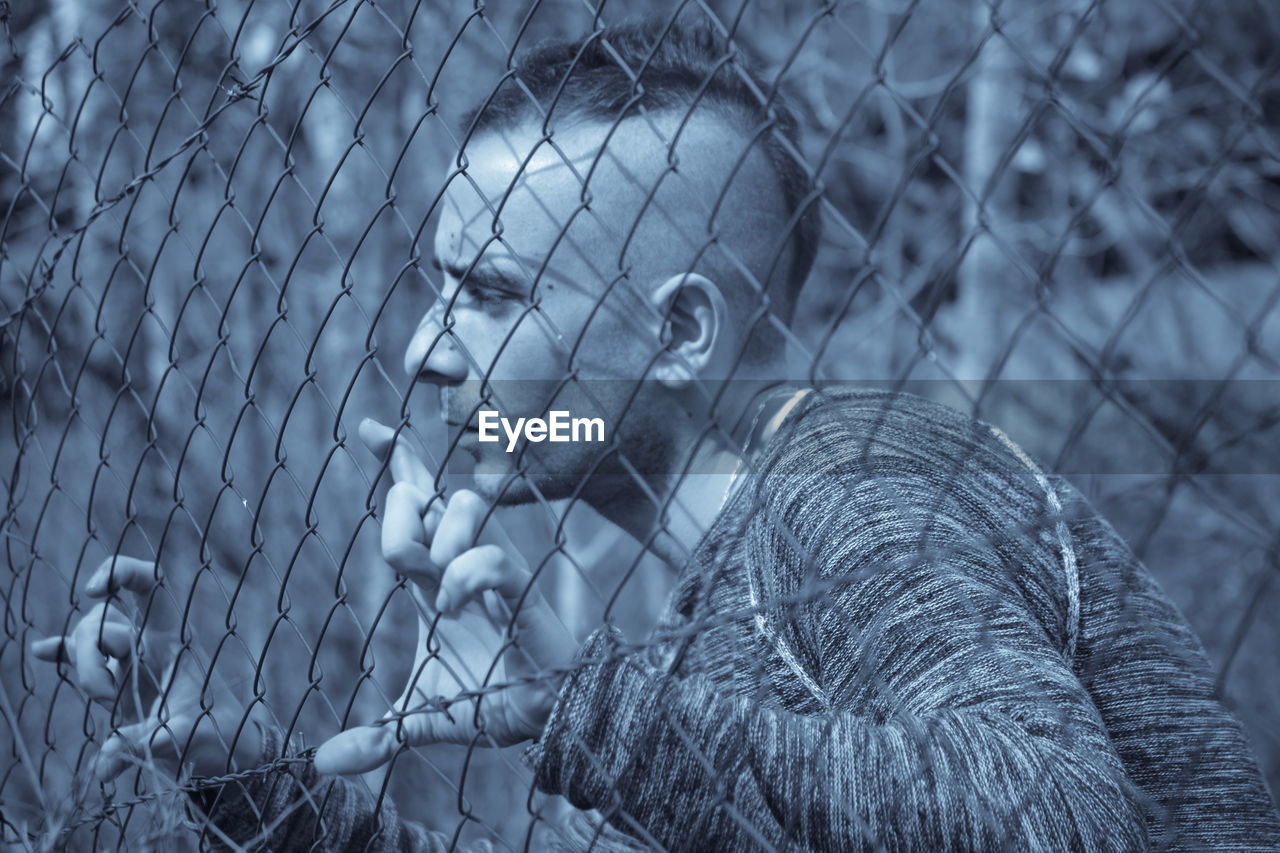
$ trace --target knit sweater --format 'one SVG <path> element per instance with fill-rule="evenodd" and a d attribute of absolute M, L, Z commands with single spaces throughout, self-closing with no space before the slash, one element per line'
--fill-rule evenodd
<path fill-rule="evenodd" d="M 1046 475 L 1001 432 L 954 411 L 907 395 L 860 389 L 809 393 L 753 461 L 753 473 L 719 514 L 682 572 L 657 632 L 635 647 L 606 626 L 587 639 L 540 740 L 528 751 L 538 787 L 607 817 L 605 837 L 676 849 L 993 850 L 1280 849 L 1280 821 L 1238 723 L 1217 697 L 1211 669 L 1194 633 L 1113 529 L 1061 478 Z M 378 813 L 367 794 L 346 780 L 321 781 L 305 768 L 272 774 L 247 787 L 252 806 L 225 795 L 210 817 L 233 838 L 243 838 L 310 790 L 318 806 L 297 809 L 277 826 L 271 849 L 308 849 L 319 833 L 331 849 L 443 849 L 451 839 L 400 821 L 387 801 Z"/>

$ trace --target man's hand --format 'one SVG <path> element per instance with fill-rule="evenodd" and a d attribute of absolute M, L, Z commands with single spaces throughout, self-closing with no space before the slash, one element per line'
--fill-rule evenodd
<path fill-rule="evenodd" d="M 133 708 L 140 721 L 117 729 L 102 747 L 93 766 L 96 777 L 104 781 L 115 777 L 131 763 L 149 759 L 166 773 L 176 777 L 185 763 L 199 776 L 215 776 L 239 766 L 254 766 L 262 761 L 258 733 L 252 726 L 246 726 L 229 757 L 230 744 L 245 718 L 244 705 L 220 678 L 205 679 L 206 670 L 197 663 L 193 650 L 145 624 L 139 629 L 137 616 L 126 612 L 140 609 L 119 593 L 127 590 L 145 602 L 161 581 L 156 564 L 127 556 L 108 557 L 90 577 L 84 590 L 89 597 L 104 599 L 83 616 L 67 636 L 46 638 L 32 644 L 32 655 L 45 661 L 70 663 L 73 681 L 92 699 L 110 709 Z M 158 657 L 167 664 L 156 671 L 136 664 L 155 664 Z M 144 693 L 156 696 L 147 708 Z"/>
<path fill-rule="evenodd" d="M 475 493 L 460 490 L 447 500 L 437 496 L 430 471 L 392 429 L 369 419 L 360 424 L 360 436 L 374 454 L 387 460 L 394 484 L 388 493 L 382 528 L 382 552 L 389 564 L 411 581 L 419 612 L 419 643 L 409 682 L 398 701 L 379 724 L 344 731 L 321 746 L 314 762 L 321 773 L 360 773 L 390 761 L 402 747 L 443 742 L 507 746 L 539 735 L 553 706 L 563 671 L 578 645 L 533 584 L 532 572 L 490 514 L 490 507 Z"/>

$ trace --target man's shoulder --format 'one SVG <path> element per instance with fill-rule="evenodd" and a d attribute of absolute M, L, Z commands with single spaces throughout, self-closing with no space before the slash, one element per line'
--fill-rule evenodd
<path fill-rule="evenodd" d="M 779 428 L 771 449 L 760 461 L 754 502 L 742 504 L 750 513 L 752 543 L 760 553 L 783 552 L 774 564 L 792 572 L 793 584 L 818 575 L 838 590 L 866 582 L 882 590 L 963 589 L 995 618 L 1024 619 L 1039 625 L 1059 649 L 1067 646 L 1074 563 L 1063 559 L 1070 547 L 1060 523 L 1050 478 L 1014 443 L 986 422 L 942 404 L 891 389 L 815 389 Z"/>
<path fill-rule="evenodd" d="M 779 429 L 770 448 L 759 460 L 754 504 L 770 519 L 783 520 L 791 529 L 813 531 L 813 541 L 842 538 L 832 533 L 835 528 L 850 528 L 858 518 L 879 518 L 879 536 L 895 529 L 903 537 L 927 538 L 926 531 L 953 538 L 956 545 L 997 554 L 1008 568 L 1040 566 L 1050 586 L 1057 586 L 1062 570 L 1062 551 L 1069 547 L 1059 523 L 1062 507 L 1054 482 L 1029 455 L 997 428 L 961 411 L 921 397 L 894 390 L 843 388 L 815 389 Z"/>
<path fill-rule="evenodd" d="M 961 480 L 978 473 L 1004 472 L 1021 478 L 1041 472 L 1035 462 L 997 428 L 956 408 L 894 388 L 841 385 L 813 388 L 783 422 L 762 454 L 762 461 L 784 473 L 795 466 L 809 471 L 865 471 L 869 467 L 948 474 Z"/>

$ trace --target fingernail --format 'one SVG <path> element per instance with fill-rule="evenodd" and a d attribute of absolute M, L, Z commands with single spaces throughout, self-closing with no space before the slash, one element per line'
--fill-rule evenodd
<path fill-rule="evenodd" d="M 121 749 L 116 738 L 112 738 L 104 745 L 95 759 L 94 768 L 94 775 L 98 782 L 105 782 L 114 776 L 114 766 L 117 762 L 117 755 Z"/>
<path fill-rule="evenodd" d="M 107 579 L 106 575 L 102 572 L 98 571 L 90 578 L 86 585 L 86 591 L 91 594 L 100 594 L 105 590 Z"/>
<path fill-rule="evenodd" d="M 436 605 L 437 612 L 448 615 L 451 603 L 449 596 L 442 590 L 437 594 Z"/>

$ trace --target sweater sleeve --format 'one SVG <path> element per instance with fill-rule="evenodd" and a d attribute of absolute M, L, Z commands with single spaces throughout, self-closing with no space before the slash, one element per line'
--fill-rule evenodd
<path fill-rule="evenodd" d="M 668 847 L 752 848 L 966 850 L 1028 849 L 1133 850 L 1147 847 L 1146 827 L 1137 799 L 1092 702 L 1070 670 L 1059 629 L 1045 627 L 1067 609 L 1059 602 L 1029 603 L 1019 575 L 1040 570 L 1042 530 L 1025 531 L 994 542 L 972 507 L 939 491 L 928 475 L 902 474 L 901 466 L 892 476 L 847 479 L 833 490 L 836 478 L 790 484 L 791 498 L 766 509 L 750 540 L 775 554 L 775 582 L 761 587 L 764 602 L 721 617 L 770 628 L 736 667 L 774 672 L 774 689 L 733 690 L 701 673 L 667 674 L 604 628 L 590 638 L 532 755 L 541 789 L 566 795 L 579 808 L 599 808 L 619 829 Z M 816 708 L 786 701 L 785 666 L 760 663 L 774 654 L 768 636 L 788 645 L 823 701 Z M 1025 519 L 997 523 L 1013 530 Z"/>
<path fill-rule="evenodd" d="M 281 765 L 275 770 L 202 790 L 193 797 L 194 805 L 204 813 L 210 826 L 204 833 L 212 849 L 270 850 L 285 853 L 292 851 L 368 851 L 372 853 L 436 853 L 461 849 L 487 853 L 493 848 L 483 839 L 470 846 L 453 846 L 453 837 L 400 818 L 396 807 L 389 797 L 376 798 L 360 781 L 319 777 L 310 761 Z M 281 755 L 282 737 L 277 729 L 261 726 L 265 755 Z"/>
<path fill-rule="evenodd" d="M 1119 755 L 1150 800 L 1146 805 L 1159 829 L 1152 839 L 1171 850 L 1233 849 L 1280 849 L 1280 818 L 1241 725 L 1224 703 L 1212 666 L 1191 626 L 1116 532 L 1066 483 L 1059 490 L 1070 498 L 1066 506 L 1082 554 L 1096 570 L 1083 579 L 1082 613 L 1084 622 L 1076 668 L 1093 697 Z"/>

